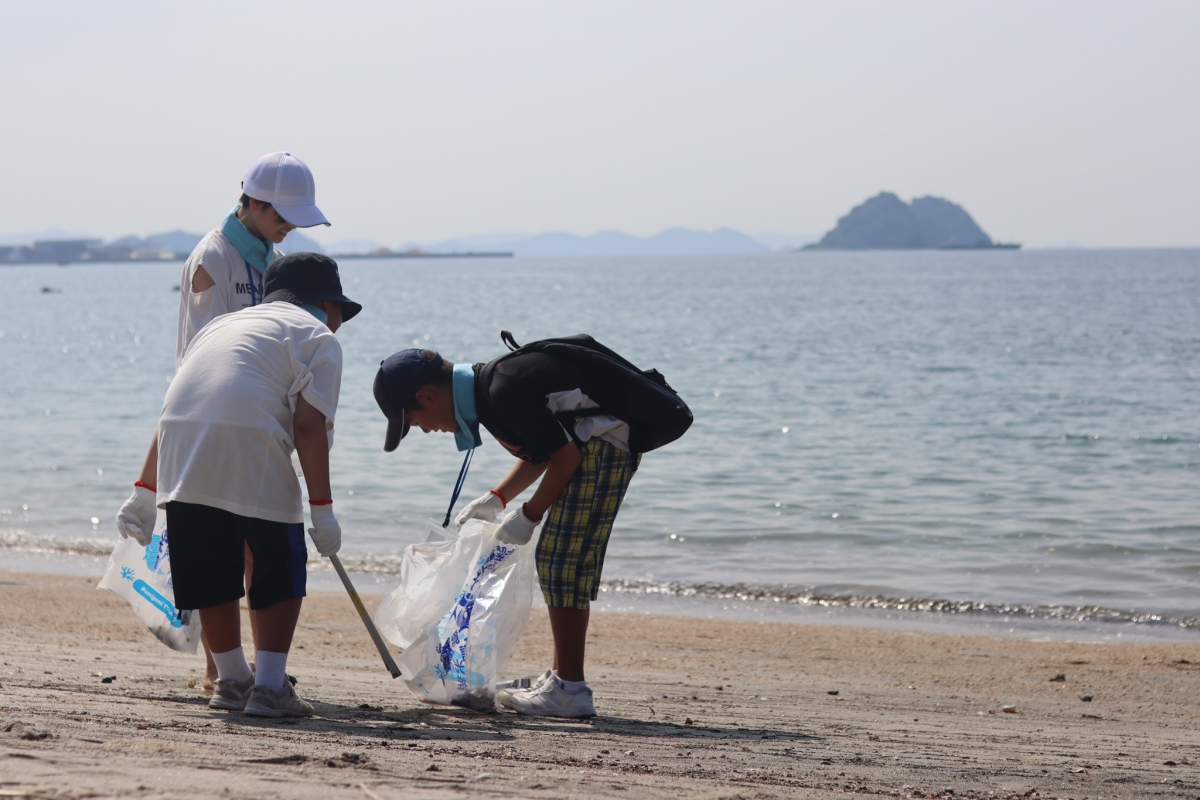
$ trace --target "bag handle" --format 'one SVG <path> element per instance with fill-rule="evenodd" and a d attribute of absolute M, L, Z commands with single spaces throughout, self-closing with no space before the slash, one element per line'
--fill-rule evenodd
<path fill-rule="evenodd" d="M 459 475 L 452 493 L 452 497 L 443 522 L 442 527 L 447 528 L 450 521 L 452 512 L 463 487 L 472 457 L 475 448 L 471 448 L 467 453 L 464 459 Z"/>
<path fill-rule="evenodd" d="M 518 345 L 510 331 L 505 330 L 501 330 L 501 341 L 512 351 L 519 349 L 520 345 Z"/>

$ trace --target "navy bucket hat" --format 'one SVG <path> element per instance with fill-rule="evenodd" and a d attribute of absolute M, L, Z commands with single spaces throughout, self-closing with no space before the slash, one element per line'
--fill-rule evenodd
<path fill-rule="evenodd" d="M 346 297 L 343 293 L 336 261 L 322 254 L 301 252 L 283 256 L 270 263 L 264 274 L 264 302 L 283 301 L 301 305 L 323 301 L 340 302 L 343 322 L 350 320 L 361 311 L 362 306 Z"/>

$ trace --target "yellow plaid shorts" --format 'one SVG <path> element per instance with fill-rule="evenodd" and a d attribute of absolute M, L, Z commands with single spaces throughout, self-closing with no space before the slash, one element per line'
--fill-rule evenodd
<path fill-rule="evenodd" d="M 605 553 L 615 518 L 630 482 L 640 463 L 640 455 L 630 453 L 594 437 L 581 447 L 582 462 L 559 497 L 547 512 L 535 555 L 537 571 L 544 598 L 548 606 L 587 610 L 597 597 Z"/>

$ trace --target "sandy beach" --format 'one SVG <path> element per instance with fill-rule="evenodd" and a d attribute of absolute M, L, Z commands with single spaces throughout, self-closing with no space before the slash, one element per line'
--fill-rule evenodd
<path fill-rule="evenodd" d="M 124 603 L 85 578 L 7 573 L 0 576 L 0 797 L 390 798 L 483 796 L 542 797 L 824 798 L 860 794 L 900 797 L 1193 798 L 1200 796 L 1200 644 L 1087 644 L 912 633 L 860 628 L 710 621 L 662 616 L 595 614 L 588 662 L 599 716 L 591 721 L 556 721 L 421 705 L 388 676 L 345 595 L 318 593 L 306 600 L 289 668 L 318 714 L 309 720 L 270 722 L 209 710 L 200 690 L 203 658 L 171 652 L 152 638 Z M 545 614 L 536 612 L 513 657 L 516 674 L 536 674 L 546 666 L 549 638 Z"/>

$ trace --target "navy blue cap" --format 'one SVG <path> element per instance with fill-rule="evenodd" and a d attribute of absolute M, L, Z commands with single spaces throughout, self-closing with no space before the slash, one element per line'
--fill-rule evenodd
<path fill-rule="evenodd" d="M 435 353 L 432 359 L 424 359 L 419 349 L 407 349 L 398 352 L 383 360 L 375 378 L 373 389 L 374 396 L 381 410 L 388 420 L 388 425 L 384 446 L 386 453 L 395 450 L 399 443 L 408 433 L 409 425 L 405 420 L 404 409 L 412 404 L 419 389 L 428 382 L 429 377 L 443 365 L 443 358 Z"/>

